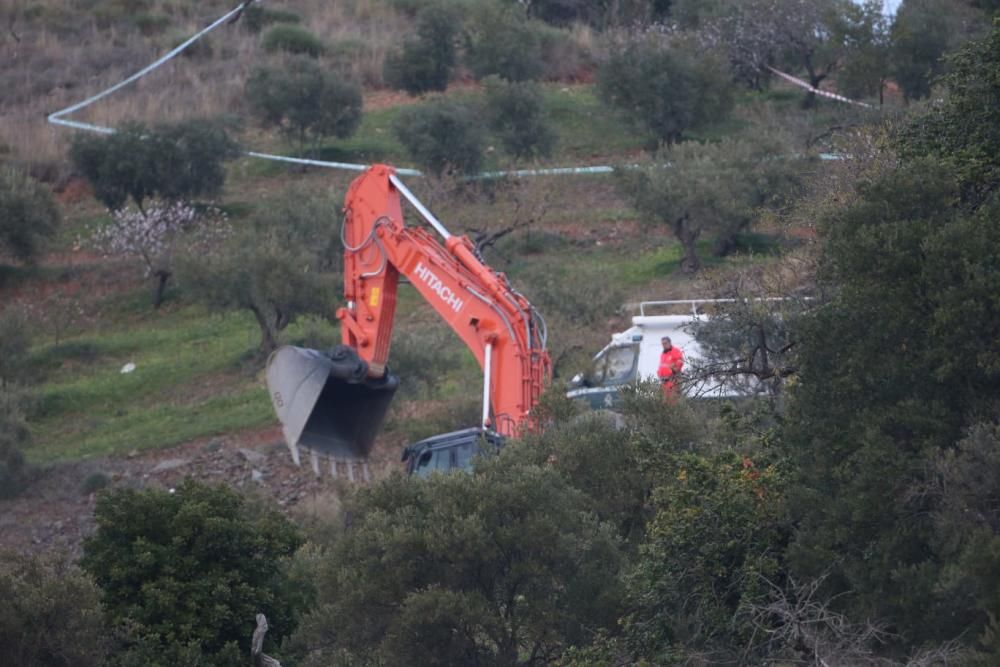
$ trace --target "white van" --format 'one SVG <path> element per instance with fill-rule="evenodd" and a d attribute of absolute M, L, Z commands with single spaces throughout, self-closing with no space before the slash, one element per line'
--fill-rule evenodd
<path fill-rule="evenodd" d="M 670 338 L 673 346 L 677 347 L 684 353 L 684 371 L 690 370 L 692 362 L 703 359 L 704 355 L 695 337 L 696 325 L 711 318 L 705 311 L 705 306 L 718 303 L 732 303 L 732 299 L 702 299 L 694 300 L 652 301 L 639 303 L 639 315 L 632 316 L 632 327 L 622 332 L 612 334 L 611 342 L 595 355 L 589 372 L 574 377 L 567 397 L 586 403 L 591 409 L 606 409 L 615 407 L 620 401 L 619 390 L 623 386 L 646 380 L 656 380 L 662 346 L 661 339 L 665 336 Z M 697 382 L 682 382 L 683 392 L 689 397 L 727 398 L 751 395 L 760 391 L 760 387 L 737 388 L 709 377 Z M 678 311 L 687 310 L 686 314 L 650 314 L 656 311 Z"/>

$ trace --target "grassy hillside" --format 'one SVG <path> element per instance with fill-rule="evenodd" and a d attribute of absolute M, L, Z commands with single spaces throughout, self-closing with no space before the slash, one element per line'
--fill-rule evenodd
<path fill-rule="evenodd" d="M 163 309 L 148 306 L 148 286 L 138 266 L 93 255 L 85 240 L 107 217 L 68 165 L 64 148 L 72 132 L 43 125 L 39 116 L 110 84 L 151 59 L 226 7 L 225 1 L 186 5 L 155 0 L 102 0 L 91 2 L 21 4 L 2 15 L 17 27 L 21 42 L 0 46 L 0 55 L 19 63 L 2 74 L 9 94 L 0 105 L 1 154 L 56 180 L 65 221 L 53 252 L 36 267 L 4 266 L 0 278 L 4 302 L 31 307 L 36 335 L 31 361 L 41 381 L 29 461 L 46 463 L 129 453 L 274 423 L 263 384 L 256 326 L 248 314 L 211 312 L 192 303 L 182 286 L 172 288 Z M 411 178 L 410 185 L 455 233 L 500 229 L 530 208 L 536 220 L 487 251 L 487 260 L 504 272 L 549 315 L 553 356 L 560 360 L 556 371 L 571 375 L 626 321 L 621 305 L 642 299 L 707 295 L 736 270 L 774 263 L 774 251 L 789 244 L 777 228 L 744 237 L 743 252 L 722 259 L 711 256 L 709 238 L 699 243 L 707 268 L 695 279 L 678 275 L 681 252 L 667 229 L 641 218 L 606 176 L 565 176 L 491 185 L 453 197 L 452 184 Z M 391 129 L 402 106 L 421 102 L 381 88 L 381 62 L 406 29 L 406 18 L 387 2 L 329 3 L 312 0 L 288 5 L 326 44 L 322 64 L 351 72 L 366 85 L 363 124 L 351 138 L 325 141 L 312 155 L 329 161 L 412 163 Z M 242 90 L 249 67 L 269 56 L 261 50 L 259 35 L 238 24 L 212 35 L 206 46 L 78 116 L 111 125 L 127 120 L 159 121 L 197 115 L 247 115 Z M 434 365 L 438 378 L 406 385 L 389 418 L 383 440 L 391 457 L 395 443 L 468 423 L 476 414 L 471 388 L 479 385 L 479 372 L 458 341 L 405 285 L 402 289 L 398 333 L 408 341 L 398 354 L 419 354 L 401 364 Z M 487 169 L 627 163 L 641 157 L 645 138 L 597 99 L 593 85 L 564 80 L 545 83 L 544 104 L 558 137 L 553 156 L 541 163 L 517 164 L 490 150 Z M 739 92 L 732 118 L 690 135 L 706 142 L 756 132 L 764 125 L 781 125 L 804 141 L 849 113 L 830 104 L 810 113 L 799 110 L 797 93 L 779 90 L 767 93 Z M 343 194 L 353 174 L 242 158 L 229 165 L 226 189 L 217 202 L 237 224 L 256 208 L 262 196 L 297 182 Z M 295 155 L 296 148 L 248 122 L 239 141 L 246 147 Z M 335 342 L 337 334 L 329 323 L 290 326 L 284 340 L 314 344 Z M 460 82 L 444 94 L 477 101 L 483 94 L 475 83 Z M 591 38 L 577 27 L 567 38 L 582 46 Z M 437 361 L 418 356 L 429 348 L 440 350 Z M 120 372 L 126 363 L 136 364 L 134 373 Z"/>

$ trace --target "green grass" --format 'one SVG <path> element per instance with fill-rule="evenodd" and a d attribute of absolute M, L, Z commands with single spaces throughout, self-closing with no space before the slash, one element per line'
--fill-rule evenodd
<path fill-rule="evenodd" d="M 40 346 L 33 351 L 32 361 L 47 380 L 40 386 L 34 445 L 28 459 L 39 462 L 118 453 L 136 448 L 166 445 L 243 426 L 252 426 L 271 418 L 265 392 L 253 376 L 242 369 L 249 353 L 257 346 L 257 332 L 251 318 L 240 313 L 214 316 L 192 306 L 169 312 L 151 312 L 143 319 L 102 331 L 93 331 L 64 342 Z M 121 367 L 130 361 L 137 366 L 133 373 L 121 374 Z M 247 404 L 260 408 L 258 416 Z"/>

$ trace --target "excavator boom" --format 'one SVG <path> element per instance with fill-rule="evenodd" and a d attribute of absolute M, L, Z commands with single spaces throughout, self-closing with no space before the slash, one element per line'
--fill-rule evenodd
<path fill-rule="evenodd" d="M 344 247 L 344 305 L 335 312 L 341 323 L 342 345 L 327 353 L 290 347 L 279 348 L 268 362 L 267 377 L 271 397 L 294 458 L 299 461 L 299 446 L 311 451 L 315 468 L 318 455 L 328 457 L 334 463 L 366 460 L 398 383 L 388 366 L 399 279 L 403 275 L 466 344 L 484 370 L 484 408 L 481 426 L 509 436 L 530 423 L 532 410 L 551 375 L 551 362 L 546 347 L 544 322 L 526 298 L 515 290 L 504 275 L 488 267 L 468 237 L 452 235 L 411 193 L 388 165 L 374 165 L 352 182 L 345 199 L 345 216 L 341 234 Z M 401 197 L 408 200 L 441 239 L 426 228 L 404 224 Z"/>

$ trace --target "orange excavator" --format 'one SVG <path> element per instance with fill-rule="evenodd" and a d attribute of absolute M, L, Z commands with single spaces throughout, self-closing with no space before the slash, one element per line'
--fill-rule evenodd
<path fill-rule="evenodd" d="M 478 427 L 457 433 L 480 432 L 494 441 L 531 425 L 531 413 L 551 375 L 544 320 L 527 299 L 513 288 L 504 274 L 490 269 L 468 237 L 452 235 L 400 180 L 393 167 L 375 164 L 353 181 L 346 196 L 341 234 L 344 250 L 344 305 L 335 312 L 341 323 L 342 344 L 326 352 L 285 345 L 270 356 L 266 381 L 287 443 L 297 464 L 301 448 L 307 450 L 317 474 L 324 457 L 335 475 L 339 465 L 353 478 L 355 464 L 361 464 L 367 477 L 366 461 L 399 382 L 388 366 L 399 279 L 403 275 L 448 324 L 472 352 L 484 371 L 482 420 Z M 431 229 L 404 224 L 401 198 L 409 202 Z"/>

